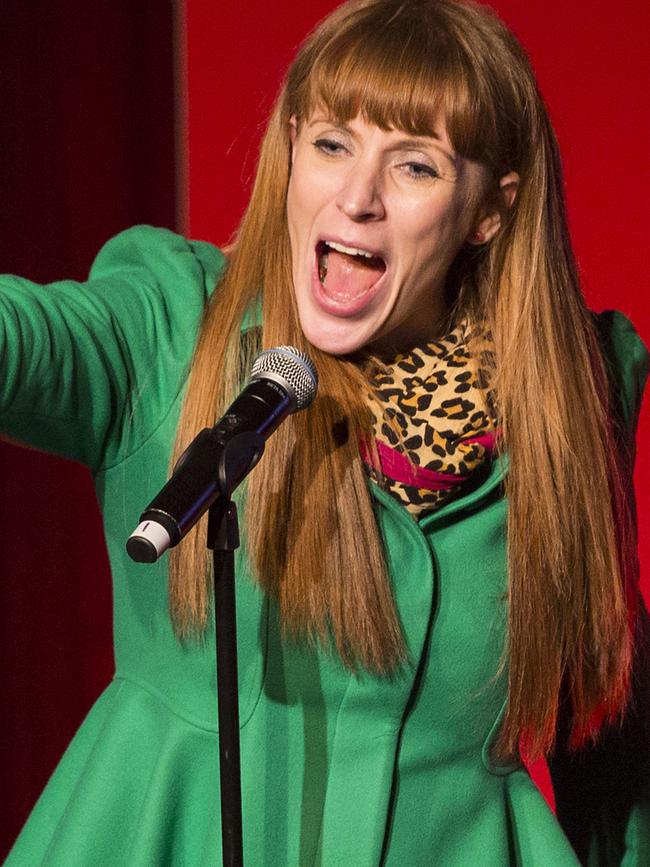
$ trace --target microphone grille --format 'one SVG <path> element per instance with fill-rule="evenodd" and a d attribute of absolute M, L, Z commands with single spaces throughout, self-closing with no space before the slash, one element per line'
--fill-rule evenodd
<path fill-rule="evenodd" d="M 251 379 L 267 376 L 281 380 L 294 399 L 296 405 L 295 410 L 301 410 L 307 408 L 315 397 L 318 384 L 318 377 L 315 366 L 307 354 L 292 346 L 279 346 L 264 351 L 256 358 L 251 371 Z"/>

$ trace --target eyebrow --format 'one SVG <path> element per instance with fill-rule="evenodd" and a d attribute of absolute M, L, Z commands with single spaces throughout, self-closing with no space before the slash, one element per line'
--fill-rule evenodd
<path fill-rule="evenodd" d="M 456 166 L 458 157 L 454 152 L 447 149 L 444 145 L 440 136 L 434 130 L 426 137 L 413 137 L 407 136 L 396 141 L 391 144 L 391 149 L 419 149 L 424 150 L 433 145 L 439 150 Z M 338 122 L 335 118 L 327 118 L 317 117 L 309 124 L 326 123 L 331 123 L 349 134 L 354 138 L 358 138 L 353 129 L 346 124 Z"/>

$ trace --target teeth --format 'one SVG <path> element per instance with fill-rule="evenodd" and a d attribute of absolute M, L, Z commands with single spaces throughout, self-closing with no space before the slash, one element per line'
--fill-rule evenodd
<path fill-rule="evenodd" d="M 357 255 L 369 258 L 375 258 L 374 254 L 362 249 L 349 247 L 333 241 L 324 241 L 325 245 L 337 251 L 351 255 Z"/>
<path fill-rule="evenodd" d="M 349 247 L 334 241 L 322 241 L 322 251 L 319 256 L 318 265 L 319 277 L 323 286 L 325 286 L 328 264 L 329 248 L 352 256 L 360 256 L 369 259 L 379 258 L 369 251 L 358 248 Z"/>

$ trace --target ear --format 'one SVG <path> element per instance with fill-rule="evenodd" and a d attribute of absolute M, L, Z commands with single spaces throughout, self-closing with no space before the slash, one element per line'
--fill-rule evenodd
<path fill-rule="evenodd" d="M 499 187 L 496 195 L 479 213 L 478 219 L 472 227 L 471 233 L 466 240 L 470 244 L 479 246 L 488 242 L 496 235 L 502 225 L 502 215 L 511 208 L 515 200 L 519 183 L 519 175 L 515 172 L 510 172 L 502 177 L 499 182 Z"/>

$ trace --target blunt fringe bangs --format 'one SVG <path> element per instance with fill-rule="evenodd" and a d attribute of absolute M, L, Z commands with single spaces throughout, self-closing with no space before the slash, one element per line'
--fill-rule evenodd
<path fill-rule="evenodd" d="M 483 163 L 500 176 L 519 165 L 518 126 L 508 121 L 508 113 L 497 113 L 502 101 L 496 93 L 494 81 L 481 59 L 486 46 L 477 44 L 470 19 L 475 16 L 474 8 L 460 4 L 441 20 L 436 3 L 358 3 L 342 23 L 334 12 L 326 38 L 318 28 L 318 42 L 308 41 L 304 55 L 294 64 L 287 81 L 288 109 L 300 122 L 319 110 L 344 123 L 359 115 L 384 130 L 399 129 L 411 135 L 432 135 L 436 121 L 442 117 L 454 148 L 463 157 Z M 494 51 L 494 30 L 504 42 L 500 60 L 506 68 L 527 59 L 519 44 L 512 38 L 498 18 L 482 7 L 480 16 L 485 17 L 485 32 L 480 35 Z M 426 18 L 421 13 L 420 6 L 428 7 Z"/>

